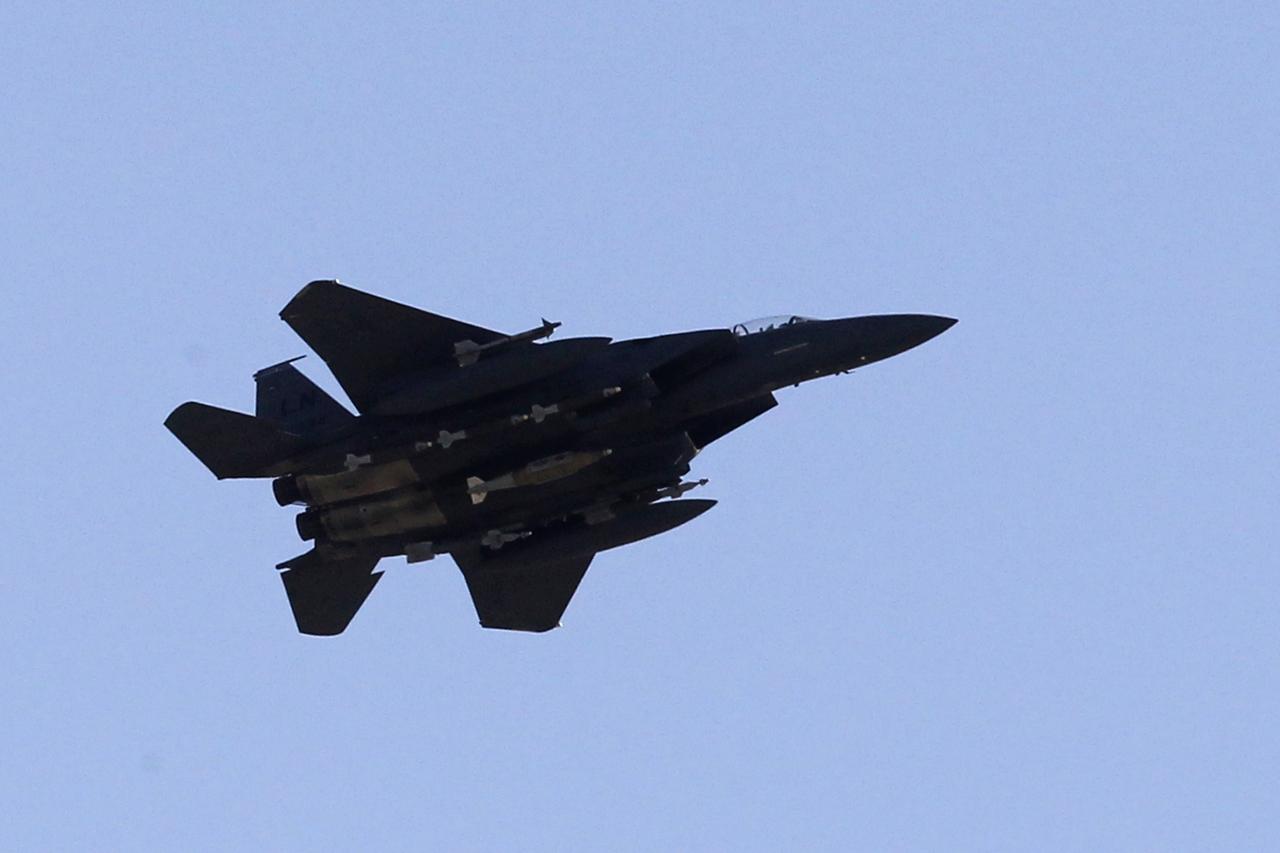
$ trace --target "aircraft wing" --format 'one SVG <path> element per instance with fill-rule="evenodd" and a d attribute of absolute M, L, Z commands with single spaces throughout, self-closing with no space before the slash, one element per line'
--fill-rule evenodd
<path fill-rule="evenodd" d="M 594 554 L 555 561 L 541 561 L 527 565 L 507 566 L 497 569 L 483 567 L 483 563 L 455 554 L 455 558 L 467 583 L 481 626 L 491 628 L 535 632 L 545 632 L 556 627 L 592 561 Z"/>
<path fill-rule="evenodd" d="M 276 566 L 283 569 L 281 576 L 299 631 L 304 634 L 330 636 L 343 633 L 384 573 L 372 571 L 380 559 L 376 556 L 328 554 L 314 550 Z"/>
<path fill-rule="evenodd" d="M 325 362 L 358 409 L 363 412 L 373 405 L 381 388 L 390 380 L 427 364 L 444 361 L 453 355 L 455 343 L 468 339 L 480 345 L 505 337 L 502 333 L 431 313 L 353 289 L 334 281 L 315 281 L 303 287 L 281 311 L 281 317 Z"/>

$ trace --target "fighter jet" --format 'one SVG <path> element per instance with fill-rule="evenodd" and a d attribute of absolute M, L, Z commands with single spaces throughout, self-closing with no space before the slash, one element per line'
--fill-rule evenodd
<path fill-rule="evenodd" d="M 822 320 L 793 316 L 631 340 L 589 337 L 547 341 L 561 324 L 544 320 L 526 331 L 507 334 L 410 307 L 330 281 L 315 281 L 300 289 L 279 315 L 327 365 L 357 411 L 351 412 L 301 373 L 291 359 L 256 372 L 256 414 L 240 413 L 197 402 L 182 403 L 164 424 L 217 478 L 270 478 L 278 505 L 300 507 L 295 527 L 312 549 L 277 565 L 298 629 L 306 635 L 342 634 L 383 575 L 376 568 L 383 558 L 404 556 L 410 564 L 449 554 L 462 572 L 482 627 L 539 632 L 556 627 L 596 553 L 672 530 L 711 509 L 715 500 L 682 497 L 707 481 L 687 479 L 698 451 L 776 406 L 775 391 L 823 376 L 844 373 L 904 352 L 942 333 L 957 321 L 947 317 L 905 314 Z"/>

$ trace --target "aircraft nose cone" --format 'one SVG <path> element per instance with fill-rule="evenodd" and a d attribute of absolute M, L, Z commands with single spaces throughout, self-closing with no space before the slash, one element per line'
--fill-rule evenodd
<path fill-rule="evenodd" d="M 894 356 L 920 345 L 944 332 L 957 322 L 954 318 L 931 315 L 911 314 L 858 317 L 848 320 L 848 339 L 856 358 L 855 364 L 866 364 Z"/>
<path fill-rule="evenodd" d="M 898 315 L 895 319 L 899 320 L 896 332 L 898 339 L 902 345 L 899 352 L 915 347 L 939 335 L 954 325 L 958 321 L 953 318 L 931 315 Z"/>

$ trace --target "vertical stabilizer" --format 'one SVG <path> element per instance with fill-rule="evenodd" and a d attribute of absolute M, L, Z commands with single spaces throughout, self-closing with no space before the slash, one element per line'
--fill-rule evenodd
<path fill-rule="evenodd" d="M 263 369 L 254 374 L 256 386 L 256 416 L 278 425 L 290 433 L 302 436 L 324 433 L 345 424 L 355 416 L 294 367 L 292 359 Z"/>

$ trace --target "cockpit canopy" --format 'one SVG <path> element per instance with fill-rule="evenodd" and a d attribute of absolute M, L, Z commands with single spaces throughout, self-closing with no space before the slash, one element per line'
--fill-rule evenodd
<path fill-rule="evenodd" d="M 734 325 L 731 330 L 735 336 L 745 336 L 767 331 L 790 325 L 814 321 L 815 318 L 793 315 L 776 315 L 778 316 L 763 317 Z"/>

